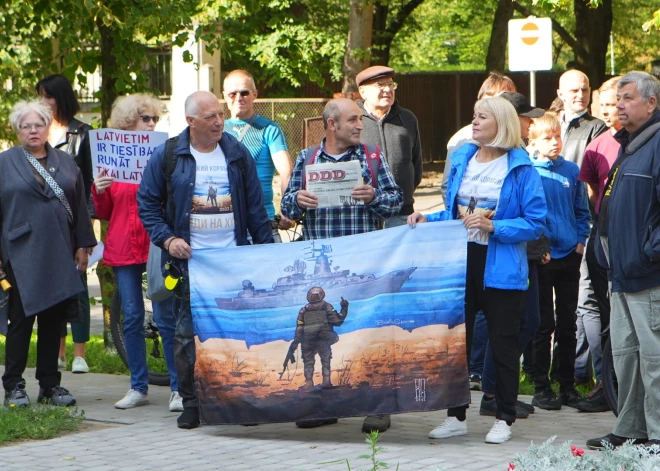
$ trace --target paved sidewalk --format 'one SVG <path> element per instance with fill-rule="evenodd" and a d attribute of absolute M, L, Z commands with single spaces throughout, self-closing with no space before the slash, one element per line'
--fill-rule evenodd
<path fill-rule="evenodd" d="M 170 470 L 281 470 L 294 471 L 326 470 L 331 471 L 348 470 L 346 463 L 322 464 L 329 461 L 350 459 L 351 469 L 368 469 L 368 462 L 356 458 L 368 451 L 361 430 L 362 418 L 340 419 L 339 424 L 312 430 L 299 430 L 292 424 L 275 424 L 252 427 L 232 426 L 205 426 L 189 431 L 176 428 L 176 413 L 168 413 L 169 388 L 151 386 L 149 395 L 152 404 L 126 411 L 117 410 L 112 406 L 130 388 L 128 377 L 96 374 L 76 375 L 65 372 L 61 383 L 76 395 L 79 405 L 89 420 L 107 422 L 121 425 L 62 437 L 57 439 L 0 447 L 0 461 L 3 471 L 72 470 L 92 469 L 96 471 L 113 470 L 165 471 Z M 447 470 L 491 470 L 504 471 L 515 454 L 524 451 L 532 440 L 537 444 L 556 434 L 560 443 L 570 439 L 582 447 L 587 438 L 610 433 L 615 418 L 612 413 L 582 414 L 569 408 L 554 412 L 539 410 L 528 419 L 515 422 L 513 440 L 503 445 L 487 445 L 484 439 L 495 418 L 478 416 L 479 393 L 473 393 L 473 407 L 468 410 L 469 435 L 445 440 L 429 440 L 426 434 L 443 420 L 445 412 L 405 414 L 393 417 L 393 427 L 384 434 L 381 443 L 386 450 L 378 457 L 395 469 L 398 462 L 400 471 L 435 471 L 440 464 Z M 33 370 L 27 370 L 29 397 L 36 400 L 37 388 Z"/>

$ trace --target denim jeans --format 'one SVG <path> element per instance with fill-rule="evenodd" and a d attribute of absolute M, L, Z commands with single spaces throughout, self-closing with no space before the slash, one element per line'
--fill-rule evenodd
<path fill-rule="evenodd" d="M 487 322 L 484 314 L 481 311 L 476 314 L 472 345 L 470 355 L 469 373 L 471 375 L 475 374 L 481 376 L 483 375 L 485 357 L 488 344 L 488 331 Z"/>
<path fill-rule="evenodd" d="M 174 358 L 174 340 L 176 324 L 176 316 L 174 312 L 174 296 L 171 296 L 165 300 L 160 302 L 152 302 L 153 313 L 155 322 L 159 331 L 162 341 L 165 359 L 170 377 L 170 385 L 171 391 L 178 391 L 178 375 L 176 370 L 176 366 Z"/>
<path fill-rule="evenodd" d="M 146 344 L 144 334 L 144 323 L 145 311 L 142 286 L 142 274 L 145 270 L 145 264 L 136 264 L 132 265 L 118 266 L 113 268 L 121 300 L 123 315 L 123 329 L 124 341 L 127 354 L 131 379 L 131 388 L 145 394 L 148 390 L 148 369 L 146 355 Z"/>
<path fill-rule="evenodd" d="M 174 312 L 177 316 L 177 320 L 174 339 L 174 356 L 177 374 L 178 374 L 178 389 L 179 393 L 182 398 L 184 408 L 194 408 L 198 407 L 198 401 L 195 394 L 194 383 L 194 372 L 196 357 L 196 350 L 190 301 L 187 270 L 183 271 L 185 280 L 177 289 L 173 304 Z"/>
<path fill-rule="evenodd" d="M 519 343 L 521 355 L 525 351 L 533 338 L 540 324 L 539 290 L 538 279 L 538 265 L 536 261 L 528 261 L 529 273 L 529 285 L 525 295 L 525 311 L 524 316 L 521 322 Z M 492 349 L 488 343 L 485 354 L 484 368 L 482 378 L 482 391 L 485 393 L 494 394 L 496 390 L 495 377 L 495 364 Z M 476 335 L 476 325 L 475 327 L 475 337 Z"/>

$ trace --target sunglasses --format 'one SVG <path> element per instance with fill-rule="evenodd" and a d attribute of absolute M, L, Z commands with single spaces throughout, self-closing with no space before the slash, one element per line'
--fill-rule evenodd
<path fill-rule="evenodd" d="M 160 117 L 158 116 L 140 115 L 141 120 L 145 123 L 150 123 L 148 122 L 153 121 L 155 125 L 156 124 L 159 122 Z"/>
<path fill-rule="evenodd" d="M 240 91 L 235 91 L 226 93 L 226 94 L 229 98 L 233 100 L 234 99 L 239 95 L 242 97 L 246 97 L 250 95 L 251 94 L 251 90 L 242 90 Z"/>

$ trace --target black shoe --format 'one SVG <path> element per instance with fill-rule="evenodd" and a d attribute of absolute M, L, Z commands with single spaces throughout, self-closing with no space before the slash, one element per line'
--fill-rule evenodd
<path fill-rule="evenodd" d="M 515 403 L 517 408 L 521 408 L 527 411 L 529 415 L 530 414 L 532 414 L 536 411 L 533 405 L 525 403 L 525 402 L 519 400 Z"/>
<path fill-rule="evenodd" d="M 481 391 L 481 376 L 477 374 L 473 374 L 469 376 L 470 386 L 470 390 Z"/>
<path fill-rule="evenodd" d="M 369 433 L 373 431 L 376 431 L 380 433 L 383 433 L 389 429 L 391 425 L 391 420 L 389 414 L 385 415 L 367 416 L 363 422 L 362 431 L 364 433 Z"/>
<path fill-rule="evenodd" d="M 178 428 L 187 429 L 192 429 L 197 428 L 200 424 L 199 415 L 199 411 L 197 407 L 190 408 L 184 408 L 184 410 L 181 414 L 177 419 L 177 424 Z"/>
<path fill-rule="evenodd" d="M 579 404 L 584 400 L 580 395 L 575 388 L 571 388 L 570 390 L 560 393 L 561 404 L 577 409 Z"/>
<path fill-rule="evenodd" d="M 496 417 L 497 413 L 497 405 L 495 397 L 488 398 L 485 394 L 482 398 L 480 407 L 479 414 L 485 416 L 491 416 Z M 516 403 L 516 419 L 524 419 L 529 416 L 529 412 L 524 408 L 520 407 Z"/>
<path fill-rule="evenodd" d="M 634 439 L 623 437 L 618 436 L 611 433 L 605 436 L 591 439 L 587 440 L 586 444 L 589 449 L 596 450 L 603 450 L 607 448 L 616 448 L 621 446 L 627 441 L 631 440 L 633 444 L 638 445 L 647 443 L 649 441 L 646 439 Z"/>
<path fill-rule="evenodd" d="M 656 455 L 660 454 L 660 440 L 654 439 L 646 441 L 643 445 L 640 445 L 645 448 L 648 453 Z"/>
<path fill-rule="evenodd" d="M 561 401 L 550 387 L 548 387 L 540 391 L 535 394 L 532 401 L 532 405 L 540 408 L 546 410 L 560 410 L 562 403 Z"/>
<path fill-rule="evenodd" d="M 72 406 L 76 404 L 76 400 L 68 390 L 58 385 L 52 388 L 46 389 L 40 389 L 37 402 L 42 403 L 46 403 L 58 406 Z"/>
<path fill-rule="evenodd" d="M 302 428 L 304 429 L 321 427 L 322 426 L 336 424 L 339 420 L 336 418 L 330 418 L 326 419 L 305 419 L 296 421 L 295 423 L 298 428 Z"/>
<path fill-rule="evenodd" d="M 8 408 L 13 407 L 30 407 L 30 401 L 28 396 L 25 391 L 25 387 L 26 385 L 24 381 L 21 381 L 15 386 L 13 390 L 9 391 L 5 391 L 4 406 Z"/>
<path fill-rule="evenodd" d="M 597 386 L 590 392 L 588 396 L 578 403 L 576 408 L 580 411 L 590 413 L 610 411 L 611 409 L 608 404 L 605 395 L 602 382 L 599 382 Z"/>

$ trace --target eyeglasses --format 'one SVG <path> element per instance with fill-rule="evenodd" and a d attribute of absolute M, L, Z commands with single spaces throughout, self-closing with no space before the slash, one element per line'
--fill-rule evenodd
<path fill-rule="evenodd" d="M 249 90 L 242 90 L 240 91 L 227 92 L 226 94 L 227 96 L 228 97 L 233 100 L 234 99 L 240 94 L 241 97 L 245 97 L 249 96 L 252 92 Z"/>
<path fill-rule="evenodd" d="M 156 124 L 159 122 L 160 117 L 158 116 L 140 115 L 141 120 L 145 123 L 150 123 L 148 122 L 153 121 L 155 125 Z"/>
<path fill-rule="evenodd" d="M 393 90 L 397 90 L 398 85 L 397 83 L 393 81 L 388 81 L 390 82 L 376 82 L 368 85 L 378 88 L 380 90 L 387 88 L 389 88 Z"/>
<path fill-rule="evenodd" d="M 46 124 L 44 123 L 25 123 L 18 126 L 20 130 L 30 130 L 33 128 L 37 130 L 37 131 L 41 131 L 46 128 Z"/>

